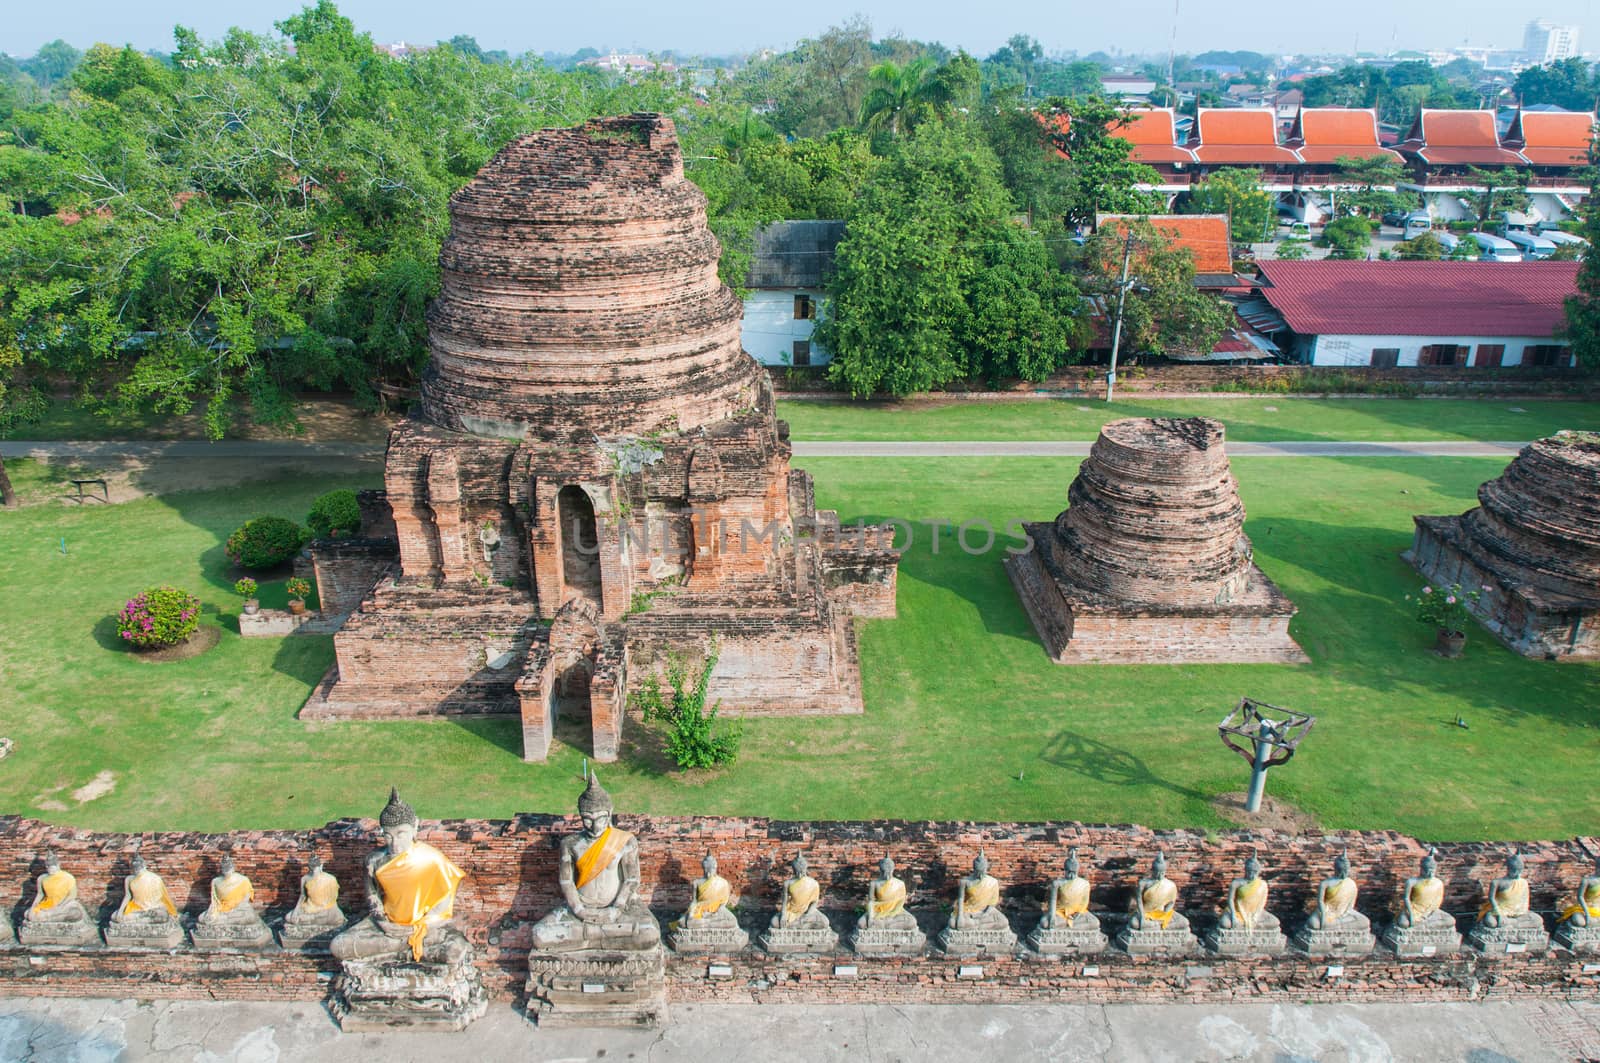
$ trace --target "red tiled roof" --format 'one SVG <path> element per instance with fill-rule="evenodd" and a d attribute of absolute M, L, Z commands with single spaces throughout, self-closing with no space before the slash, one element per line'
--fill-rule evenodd
<path fill-rule="evenodd" d="M 1589 150 L 1595 134 L 1595 115 L 1587 112 L 1536 112 L 1519 112 L 1505 138 L 1507 142 L 1517 144 L 1523 157 L 1535 165 L 1564 166 L 1587 165 Z"/>
<path fill-rule="evenodd" d="M 1127 123 L 1110 128 L 1111 134 L 1134 144 L 1131 159 L 1148 164 L 1194 163 L 1195 159 L 1191 151 L 1176 144 L 1175 117 L 1172 108 L 1142 108 L 1129 111 Z"/>
<path fill-rule="evenodd" d="M 1296 118 L 1287 141 L 1306 163 L 1330 164 L 1342 157 L 1382 157 L 1400 161 L 1398 154 L 1380 146 L 1379 141 L 1376 112 L 1368 109 L 1324 108 L 1302 108 Z"/>
<path fill-rule="evenodd" d="M 1258 264 L 1266 284 L 1259 291 L 1297 334 L 1550 337 L 1564 324 L 1563 300 L 1574 291 L 1579 262 L 1552 261 L 1512 263 L 1404 261 L 1262 260 Z"/>
<path fill-rule="evenodd" d="M 1196 124 L 1198 146 L 1193 149 L 1198 160 L 1203 163 L 1273 165 L 1293 164 L 1299 161 L 1297 153 L 1278 144 L 1275 110 L 1269 108 L 1200 108 Z"/>
<path fill-rule="evenodd" d="M 1408 154 L 1415 154 L 1425 162 L 1436 165 L 1520 165 L 1525 161 L 1515 152 L 1502 148 L 1497 134 L 1494 111 L 1485 110 L 1471 111 L 1430 109 L 1424 108 L 1420 112 L 1400 150 Z"/>
<path fill-rule="evenodd" d="M 1126 232 L 1129 218 L 1134 217 L 1147 222 L 1172 243 L 1190 250 L 1196 274 L 1232 274 L 1233 270 L 1228 219 L 1226 215 L 1158 215 L 1138 216 L 1102 214 L 1096 218 L 1097 229 L 1113 225 L 1120 235 Z"/>

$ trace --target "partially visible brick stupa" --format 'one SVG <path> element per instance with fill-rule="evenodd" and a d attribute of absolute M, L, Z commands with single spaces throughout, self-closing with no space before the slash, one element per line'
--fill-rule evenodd
<path fill-rule="evenodd" d="M 721 651 L 709 693 L 733 713 L 856 713 L 862 709 L 852 616 L 893 616 L 897 561 L 889 528 L 838 529 L 835 515 L 815 513 L 810 476 L 789 466 L 791 448 L 763 369 L 739 347 L 740 302 L 717 278 L 719 245 L 706 226 L 704 195 L 685 178 L 673 123 L 645 113 L 526 135 L 506 147 L 451 199 L 451 230 L 441 252 L 442 292 L 428 312 L 432 357 L 417 416 L 394 429 L 387 452 L 384 499 L 367 499 L 377 527 L 388 505 L 399 561 L 372 581 L 383 545 L 330 546 L 316 555 L 324 599 L 348 596 L 352 578 L 371 588 L 335 637 L 337 666 L 302 714 L 314 718 L 390 718 L 448 714 L 521 714 L 526 758 L 545 757 L 558 711 L 590 717 L 596 759 L 616 757 L 627 695 L 675 649 L 698 656 L 714 637 Z"/>
<path fill-rule="evenodd" d="M 1413 546 L 1403 555 L 1434 586 L 1462 585 L 1464 589 L 1480 591 L 1480 598 L 1467 604 L 1480 621 L 1512 650 L 1529 657 L 1589 659 L 1600 658 L 1600 433 L 1561 432 L 1527 445 L 1500 476 L 1479 486 L 1479 506 L 1459 516 L 1416 516 Z"/>
<path fill-rule="evenodd" d="M 1307 659 L 1287 633 L 1295 607 L 1253 562 L 1250 541 L 1243 531 L 1245 512 L 1225 453 L 1223 425 L 1213 419 L 1124 419 L 1105 425 L 1068 491 L 1069 507 L 1051 524 L 1026 524 L 1032 548 L 1005 561 L 1010 577 L 1050 656 L 1059 663 L 1301 662 Z"/>

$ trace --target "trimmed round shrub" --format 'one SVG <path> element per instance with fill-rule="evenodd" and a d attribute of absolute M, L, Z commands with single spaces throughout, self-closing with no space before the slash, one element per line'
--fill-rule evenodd
<path fill-rule="evenodd" d="M 361 527 L 361 515 L 355 492 L 349 489 L 330 491 L 318 497 L 313 503 L 308 516 L 308 527 L 315 537 L 322 538 L 352 536 Z"/>
<path fill-rule="evenodd" d="M 166 585 L 147 588 L 127 601 L 118 615 L 118 634 L 124 642 L 137 649 L 158 649 L 177 645 L 186 641 L 198 630 L 201 601 L 195 596 L 178 588 Z"/>
<path fill-rule="evenodd" d="M 228 537 L 225 547 L 226 555 L 236 564 L 246 569 L 269 570 L 277 567 L 296 555 L 305 542 L 305 531 L 293 521 L 277 517 L 259 517 L 248 521 Z"/>

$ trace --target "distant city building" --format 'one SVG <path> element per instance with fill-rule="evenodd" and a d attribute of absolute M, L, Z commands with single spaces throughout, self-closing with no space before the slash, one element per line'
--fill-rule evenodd
<path fill-rule="evenodd" d="M 613 73 L 651 72 L 657 70 L 672 72 L 677 69 L 675 64 L 657 61 L 641 54 L 627 54 L 611 53 L 607 55 L 583 60 L 577 65 Z"/>
<path fill-rule="evenodd" d="M 1525 30 L 1523 52 L 1528 61 L 1535 64 L 1547 64 L 1578 55 L 1578 26 L 1557 26 L 1544 19 L 1536 19 L 1529 22 Z"/>
<path fill-rule="evenodd" d="M 433 50 L 432 46 L 414 44 L 402 41 L 386 44 L 375 44 L 375 49 L 397 59 L 405 58 L 409 56 L 421 54 Z"/>

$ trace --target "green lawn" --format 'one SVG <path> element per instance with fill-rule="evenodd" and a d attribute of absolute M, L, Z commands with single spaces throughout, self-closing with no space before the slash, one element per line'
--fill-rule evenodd
<path fill-rule="evenodd" d="M 624 761 L 603 773 L 625 811 L 831 818 L 1066 819 L 1218 826 L 1206 799 L 1244 786 L 1246 767 L 1216 739 L 1215 724 L 1244 693 L 1320 717 L 1297 759 L 1272 774 L 1268 792 L 1294 801 L 1330 827 L 1394 828 L 1437 839 L 1558 837 L 1594 832 L 1594 766 L 1600 753 L 1600 667 L 1522 660 L 1477 631 L 1458 662 L 1427 653 L 1432 633 L 1410 619 L 1401 596 L 1419 583 L 1395 556 L 1409 541 L 1410 514 L 1466 509 L 1478 483 L 1503 467 L 1500 459 L 1236 459 L 1260 563 L 1302 608 L 1293 630 L 1314 660 L 1310 666 L 1055 666 L 1046 659 L 1005 579 L 998 554 L 967 556 L 947 532 L 936 555 L 922 534 L 901 567 L 898 620 L 865 623 L 862 648 L 867 708 L 864 717 L 748 721 L 740 763 L 711 778 L 676 779 Z M 578 790 L 581 750 L 561 746 L 547 765 L 522 764 L 515 722 L 301 724 L 294 713 L 331 661 L 331 639 L 239 640 L 221 541 L 243 516 L 271 512 L 302 519 L 310 499 L 341 481 L 306 479 L 82 509 L 46 505 L 0 515 L 0 675 L 15 752 L 0 764 L 0 810 L 98 829 L 309 827 L 338 816 L 375 814 L 392 782 L 429 818 L 568 810 Z M 1046 519 L 1059 509 L 1076 462 L 1032 459 L 810 460 L 821 503 L 852 517 Z M 199 593 L 224 640 L 204 657 L 149 665 L 112 645 L 108 619 L 127 595 L 154 581 L 174 581 Z M 73 793 L 105 774 L 115 785 L 101 797 Z"/>
<path fill-rule="evenodd" d="M 1455 440 L 1527 441 L 1564 429 L 1600 429 L 1600 403 L 1506 399 L 1320 399 L 1270 396 L 1232 399 L 1131 399 L 1113 403 L 1084 399 L 1053 399 L 891 404 L 800 401 L 780 401 L 778 415 L 790 421 L 793 439 L 806 441 L 961 440 L 981 441 L 1092 440 L 1104 422 L 1125 417 L 1205 415 L 1225 422 L 1228 440 L 1260 442 L 1294 440 L 1400 441 Z"/>

